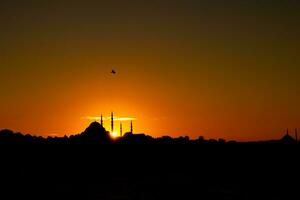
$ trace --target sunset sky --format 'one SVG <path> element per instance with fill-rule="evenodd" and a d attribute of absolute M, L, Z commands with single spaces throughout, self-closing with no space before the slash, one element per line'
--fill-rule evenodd
<path fill-rule="evenodd" d="M 101 113 L 108 118 L 112 110 L 118 118 L 134 118 L 134 131 L 146 133 L 155 137 L 166 135 L 174 136 L 187 135 L 194 139 L 201 135 L 207 138 L 220 138 L 240 140 L 280 139 L 286 128 L 300 128 L 300 1 L 294 0 L 227 0 L 164 0 L 152 0 L 146 1 L 130 0 L 66 1 L 26 0 L 0 0 L 0 94 L 0 127 L 42 136 L 55 135 L 61 136 L 80 133 Z M 124 120 L 123 129 L 128 130 L 131 122 Z M 113 68 L 117 71 L 116 75 L 109 73 Z M 109 130 L 109 121 L 105 120 L 105 126 Z M 118 131 L 119 121 L 115 127 Z"/>

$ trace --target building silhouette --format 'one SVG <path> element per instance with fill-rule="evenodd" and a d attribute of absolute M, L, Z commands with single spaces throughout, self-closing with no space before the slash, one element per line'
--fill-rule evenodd
<path fill-rule="evenodd" d="M 131 119 L 130 129 L 130 133 L 133 134 L 133 123 Z"/>
<path fill-rule="evenodd" d="M 286 143 L 293 143 L 297 141 L 291 136 L 290 137 L 289 130 L 288 128 L 286 134 L 282 137 L 281 142 Z"/>
<path fill-rule="evenodd" d="M 121 138 L 123 135 L 122 130 L 123 132 L 122 122 L 120 122 L 120 134 Z"/>
<path fill-rule="evenodd" d="M 73 141 L 78 141 L 81 143 L 89 143 L 93 144 L 104 143 L 110 142 L 110 138 L 109 134 L 101 124 L 97 122 L 92 122 L 85 130 L 85 131 L 80 134 L 75 136 L 73 139 L 76 139 Z"/>

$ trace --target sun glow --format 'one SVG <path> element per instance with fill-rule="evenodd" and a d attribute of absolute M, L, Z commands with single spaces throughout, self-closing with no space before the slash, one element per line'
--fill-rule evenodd
<path fill-rule="evenodd" d="M 112 138 L 116 138 L 120 136 L 119 135 L 117 132 L 114 132 L 110 133 L 110 134 Z"/>

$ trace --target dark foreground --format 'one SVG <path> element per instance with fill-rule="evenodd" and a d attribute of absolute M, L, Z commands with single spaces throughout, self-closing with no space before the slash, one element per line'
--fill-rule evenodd
<path fill-rule="evenodd" d="M 299 199 L 299 174 L 300 170 L 298 162 L 300 153 L 298 145 L 237 145 L 209 145 L 205 146 L 197 145 L 105 145 L 101 146 L 73 145 L 42 145 L 30 146 L 14 145 L 1 147 L 1 174 L 0 199 L 82 199 L 86 200 L 127 199 L 233 199 L 241 200 L 246 199 Z"/>

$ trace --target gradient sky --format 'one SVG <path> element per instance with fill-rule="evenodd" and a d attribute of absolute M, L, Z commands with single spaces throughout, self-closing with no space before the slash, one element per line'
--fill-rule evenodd
<path fill-rule="evenodd" d="M 5 128 L 38 135 L 67 135 L 82 132 L 91 121 L 91 117 L 108 116 L 112 110 L 118 117 L 135 118 L 134 125 L 135 132 L 144 132 L 155 137 L 165 135 L 177 136 L 188 135 L 194 139 L 201 135 L 207 138 L 220 138 L 242 140 L 276 139 L 281 137 L 286 128 L 300 128 L 300 59 L 300 11 L 300 3 L 296 0 L 239 0 L 205 0 L 172 0 L 168 1 L 156 0 L 143 1 L 133 0 L 82 1 L 0 0 L 0 93 L 0 129 Z M 123 129 L 129 129 L 129 122 L 124 121 Z M 109 73 L 113 67 L 118 73 L 114 76 Z M 104 121 L 108 128 L 110 122 Z"/>

